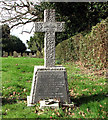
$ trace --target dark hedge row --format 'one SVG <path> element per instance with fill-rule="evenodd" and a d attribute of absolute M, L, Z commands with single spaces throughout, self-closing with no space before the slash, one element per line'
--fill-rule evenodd
<path fill-rule="evenodd" d="M 108 18 L 100 22 L 95 26 L 93 26 L 91 31 L 90 33 L 85 35 L 81 34 L 81 33 L 74 36 L 69 39 L 62 42 L 57 45 L 56 50 L 56 59 L 58 60 L 65 61 L 63 62 L 70 60 L 78 61 L 79 60 L 86 66 L 91 68 L 92 67 L 99 69 L 106 68 L 107 64 L 107 55 L 108 37 L 107 33 L 108 29 Z"/>

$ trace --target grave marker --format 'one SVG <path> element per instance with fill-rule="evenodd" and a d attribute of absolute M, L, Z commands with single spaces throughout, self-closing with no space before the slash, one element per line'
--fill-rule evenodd
<path fill-rule="evenodd" d="M 32 53 L 29 53 L 29 57 L 32 57 Z"/>
<path fill-rule="evenodd" d="M 44 66 L 47 67 L 54 67 L 55 65 L 55 32 L 60 32 L 64 31 L 64 24 L 66 23 L 62 22 L 55 22 L 55 12 L 54 8 L 53 10 L 48 10 L 48 9 L 44 11 L 44 22 L 36 22 L 35 25 L 35 32 L 45 32 L 44 43 Z"/>
<path fill-rule="evenodd" d="M 64 22 L 55 22 L 55 10 L 51 10 L 51 9 L 49 10 L 45 10 L 44 13 L 44 22 L 37 22 L 36 25 L 36 32 L 45 32 L 44 47 L 44 66 L 35 66 L 34 68 L 34 72 L 32 86 L 30 96 L 27 96 L 27 100 L 28 106 L 31 106 L 42 99 L 55 99 L 59 100 L 64 103 L 66 102 L 70 102 L 69 95 L 67 80 L 67 77 L 66 70 L 64 67 L 60 66 L 55 66 L 55 32 L 60 32 L 64 31 Z"/>
<path fill-rule="evenodd" d="M 27 53 L 23 53 L 23 57 L 27 57 Z"/>
<path fill-rule="evenodd" d="M 3 51 L 3 57 L 8 57 L 8 52 Z"/>
<path fill-rule="evenodd" d="M 10 51 L 9 56 L 12 56 L 12 52 L 11 53 Z"/>
<path fill-rule="evenodd" d="M 13 57 L 18 57 L 18 54 L 15 50 L 13 53 Z"/>
<path fill-rule="evenodd" d="M 18 53 L 18 57 L 21 57 L 21 53 Z"/>

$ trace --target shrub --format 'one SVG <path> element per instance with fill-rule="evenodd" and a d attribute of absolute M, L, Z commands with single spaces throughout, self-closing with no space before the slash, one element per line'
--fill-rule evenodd
<path fill-rule="evenodd" d="M 64 61 L 64 62 L 70 60 L 80 60 L 84 65 L 89 67 L 93 66 L 98 69 L 106 68 L 107 64 L 106 55 L 107 57 L 107 41 L 108 37 L 107 34 L 107 30 L 108 18 L 100 22 L 95 26 L 93 26 L 91 32 L 85 35 L 84 35 L 80 33 L 58 44 L 56 48 L 56 59 L 59 60 L 57 59 Z"/>

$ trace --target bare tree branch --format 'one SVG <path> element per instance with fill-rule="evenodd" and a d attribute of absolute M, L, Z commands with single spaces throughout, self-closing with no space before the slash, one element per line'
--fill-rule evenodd
<path fill-rule="evenodd" d="M 16 26 L 23 25 L 28 24 L 26 23 L 34 22 L 36 21 L 38 17 L 36 17 L 40 14 L 34 7 L 35 4 L 39 5 L 39 3 L 34 3 L 30 1 L 32 0 L 19 0 L 9 1 L 4 0 L 0 1 L 0 11 L 1 15 L 0 13 L 1 20 L 0 18 L 1 23 L 6 24 L 4 23 L 9 23 L 11 29 Z"/>

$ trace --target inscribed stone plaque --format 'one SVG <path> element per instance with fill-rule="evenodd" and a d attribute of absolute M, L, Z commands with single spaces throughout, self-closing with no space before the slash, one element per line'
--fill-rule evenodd
<path fill-rule="evenodd" d="M 68 95 L 67 82 L 66 75 L 66 71 L 62 70 L 39 70 L 41 71 L 37 71 L 35 77 L 36 81 L 33 83 L 36 83 L 34 88 L 35 88 L 33 93 L 34 93 L 32 101 L 34 103 L 40 100 L 41 99 L 45 99 L 49 98 L 47 99 L 53 98 L 58 99 L 62 102 L 68 102 L 68 98 L 69 100 Z"/>

